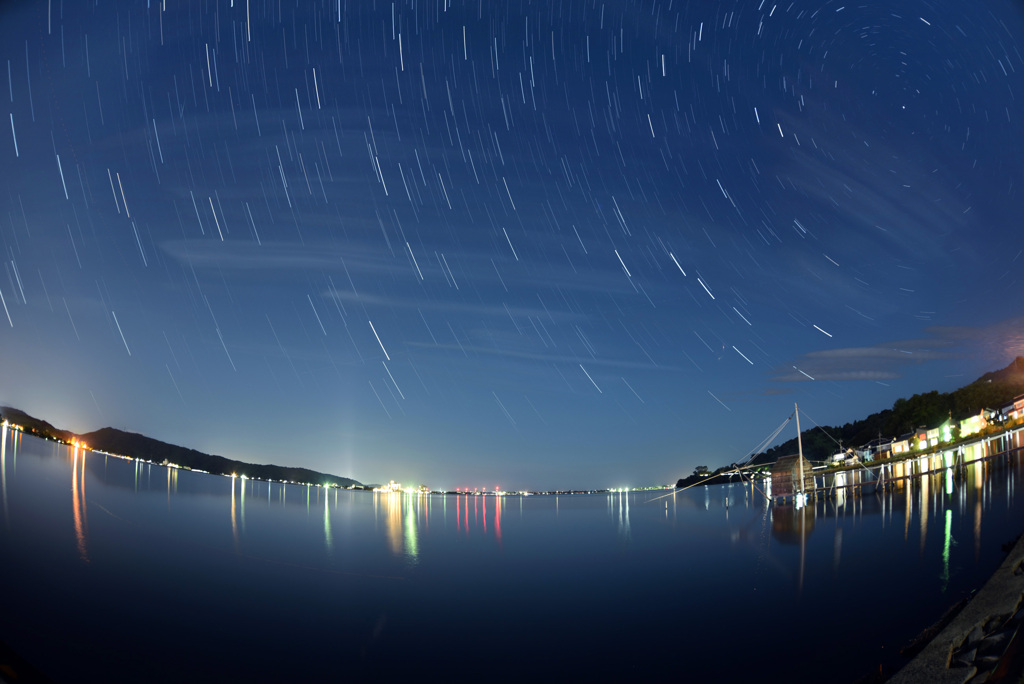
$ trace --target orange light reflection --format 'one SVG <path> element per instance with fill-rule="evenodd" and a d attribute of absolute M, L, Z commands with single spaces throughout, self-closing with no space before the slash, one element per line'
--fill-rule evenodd
<path fill-rule="evenodd" d="M 4 515 L 5 525 L 9 525 L 7 496 L 6 483 L 6 444 L 8 429 L 6 421 L 3 424 L 2 437 L 0 440 L 0 480 L 2 480 L 2 488 Z"/>
<path fill-rule="evenodd" d="M 89 562 L 86 545 L 87 537 L 87 523 L 84 484 L 84 470 L 85 452 L 82 453 L 82 472 L 80 477 L 78 468 L 79 456 L 79 448 L 76 443 L 73 454 L 73 480 L 72 484 L 74 525 L 78 551 L 81 558 L 84 562 Z"/>

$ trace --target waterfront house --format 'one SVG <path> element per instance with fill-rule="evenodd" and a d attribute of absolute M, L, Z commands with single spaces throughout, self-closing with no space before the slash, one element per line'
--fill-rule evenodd
<path fill-rule="evenodd" d="M 804 457 L 795 454 L 779 458 L 772 467 L 771 474 L 771 492 L 773 497 L 791 497 L 798 493 L 802 490 L 806 492 L 814 489 L 814 481 L 811 463 Z M 800 478 L 801 460 L 804 480 L 802 489 L 800 485 Z"/>
<path fill-rule="evenodd" d="M 911 441 L 914 433 L 909 433 L 901 436 L 898 441 L 894 441 L 891 445 L 891 452 L 893 456 L 900 456 L 909 453 L 911 449 Z"/>
<path fill-rule="evenodd" d="M 1017 421 L 1024 417 L 1024 394 L 1017 397 L 1010 403 L 1001 408 L 1000 413 L 1003 421 Z"/>
<path fill-rule="evenodd" d="M 830 464 L 834 466 L 845 465 L 849 466 L 860 462 L 865 459 L 862 451 L 851 449 L 847 449 L 837 453 L 831 457 Z"/>
<path fill-rule="evenodd" d="M 984 409 L 978 414 L 970 417 L 960 422 L 960 438 L 967 437 L 979 433 L 993 423 L 996 419 L 997 413 L 989 409 Z"/>
<path fill-rule="evenodd" d="M 834 466 L 842 465 L 846 460 L 849 456 L 849 450 L 845 450 L 837 453 L 832 456 L 830 460 L 830 464 Z"/>
<path fill-rule="evenodd" d="M 893 455 L 893 447 L 895 443 L 892 439 L 879 437 L 869 442 L 861 448 L 862 458 L 865 461 L 869 461 L 888 458 Z"/>
<path fill-rule="evenodd" d="M 947 420 L 939 426 L 931 429 L 919 428 L 915 434 L 916 450 L 923 450 L 936 447 L 941 443 L 947 443 L 952 441 L 952 420 Z"/>

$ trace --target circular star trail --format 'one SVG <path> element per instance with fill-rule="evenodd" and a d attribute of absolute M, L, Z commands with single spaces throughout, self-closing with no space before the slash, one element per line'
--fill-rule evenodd
<path fill-rule="evenodd" d="M 700 463 L 714 467 L 740 459 L 791 412 L 794 400 L 820 425 L 853 421 L 916 392 L 954 389 L 1022 354 L 1020 287 L 1023 10 L 1014 2 L 548 2 L 222 2 L 6 3 L 0 13 L 6 133 L 0 134 L 3 401 L 78 432 L 110 425 L 240 460 L 305 466 L 361 479 L 506 489 L 637 485 L 673 481 Z"/>

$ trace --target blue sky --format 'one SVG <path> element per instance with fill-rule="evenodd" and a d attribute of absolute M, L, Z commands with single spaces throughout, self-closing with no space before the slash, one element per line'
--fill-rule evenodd
<path fill-rule="evenodd" d="M 0 13 L 9 133 L 0 135 L 0 244 L 3 248 L 0 400 L 82 433 L 107 424 L 239 460 L 301 465 L 374 483 L 391 479 L 440 487 L 599 487 L 672 482 L 701 463 L 714 467 L 740 459 L 790 414 L 794 401 L 818 424 L 845 424 L 917 392 L 954 389 L 1021 354 L 1021 175 L 1022 9 L 1012 2 L 788 3 L 269 3 L 237 1 L 201 3 L 6 3 Z"/>

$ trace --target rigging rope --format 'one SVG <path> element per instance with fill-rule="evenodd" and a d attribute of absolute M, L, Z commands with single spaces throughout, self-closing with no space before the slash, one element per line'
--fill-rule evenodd
<path fill-rule="evenodd" d="M 794 417 L 792 414 L 767 437 L 745 455 L 743 460 L 741 461 L 741 465 L 747 465 L 752 458 L 761 453 L 762 449 L 773 441 L 789 423 Z"/>
<path fill-rule="evenodd" d="M 733 464 L 734 468 L 730 471 L 714 474 L 685 487 L 675 489 L 671 494 L 688 489 L 699 484 L 707 484 L 707 482 L 723 475 L 739 474 L 743 478 L 743 471 L 752 468 L 750 461 L 761 453 L 763 449 L 777 437 L 795 417 L 795 413 L 789 415 L 778 427 L 746 454 L 740 462 Z M 829 433 L 805 412 L 804 415 L 813 422 L 815 426 L 819 429 L 842 449 L 842 445 Z M 654 501 L 671 495 L 667 494 L 649 501 Z"/>
<path fill-rule="evenodd" d="M 843 448 L 841 442 L 838 441 L 821 426 L 811 417 L 804 411 L 805 418 L 806 417 L 816 424 L 814 425 L 819 429 L 834 442 L 835 442 L 841 451 Z"/>
<path fill-rule="evenodd" d="M 752 488 L 755 488 L 760 493 L 767 499 L 771 498 L 763 488 L 758 487 L 753 478 L 748 478 L 739 467 L 734 472 L 738 473 L 743 481 L 748 481 Z"/>

